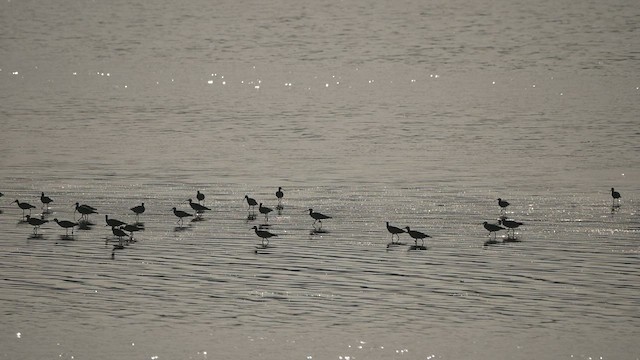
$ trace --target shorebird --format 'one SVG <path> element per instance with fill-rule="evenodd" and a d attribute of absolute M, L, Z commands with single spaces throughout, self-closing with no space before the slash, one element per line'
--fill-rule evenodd
<path fill-rule="evenodd" d="M 130 233 L 129 238 L 130 236 L 130 240 L 133 240 L 133 233 L 139 231 L 143 230 L 144 229 L 134 224 L 127 224 L 122 227 L 121 228 L 121 229 Z"/>
<path fill-rule="evenodd" d="M 621 195 L 617 190 L 616 192 L 612 186 L 611 190 L 612 202 L 612 206 L 615 206 L 617 200 L 617 205 L 620 205 L 620 201 Z"/>
<path fill-rule="evenodd" d="M 507 229 L 503 227 L 498 225 L 493 224 L 489 224 L 489 223 L 485 221 L 483 224 L 484 228 L 488 231 L 490 232 L 490 238 L 492 233 L 493 233 L 494 237 L 493 239 L 495 240 L 496 236 L 496 232 L 501 230 L 505 230 Z"/>
<path fill-rule="evenodd" d="M 49 204 L 53 201 L 50 197 L 46 196 L 45 195 L 42 191 L 40 199 L 43 205 L 43 210 L 44 212 L 48 212 L 49 208 Z"/>
<path fill-rule="evenodd" d="M 140 203 L 142 204 L 131 208 L 130 210 L 134 212 L 136 215 L 136 221 L 140 220 L 139 219 L 139 215 L 145 212 L 145 208 L 144 203 Z"/>
<path fill-rule="evenodd" d="M 247 202 L 249 207 L 248 206 L 248 211 L 252 209 L 252 207 L 255 212 L 255 206 L 258 205 L 257 201 L 254 199 L 247 196 L 249 195 L 245 195 L 244 199 L 245 198 Z"/>
<path fill-rule="evenodd" d="M 34 235 L 37 235 L 37 229 L 43 224 L 48 222 L 48 220 L 45 220 L 37 218 L 31 217 L 30 215 L 26 215 L 26 219 L 27 221 L 30 225 L 34 226 Z"/>
<path fill-rule="evenodd" d="M 122 237 L 127 236 L 126 232 L 124 231 L 119 227 L 112 227 L 112 233 L 117 237 L 118 237 L 120 244 L 122 241 Z"/>
<path fill-rule="evenodd" d="M 108 215 L 105 215 L 106 224 L 107 224 L 106 226 L 116 227 L 120 227 L 121 226 L 126 225 L 126 223 L 116 219 L 109 219 Z"/>
<path fill-rule="evenodd" d="M 177 210 L 176 207 L 173 207 L 172 209 L 175 216 L 176 216 L 179 218 L 178 223 L 183 224 L 183 218 L 185 217 L 189 217 L 194 216 L 191 214 L 181 210 Z"/>
<path fill-rule="evenodd" d="M 505 227 L 508 228 L 507 231 L 509 237 L 511 238 L 511 235 L 509 235 L 509 230 L 510 228 L 513 238 L 515 238 L 515 229 L 524 224 L 524 223 L 512 220 L 504 219 L 499 221 L 499 223 Z"/>
<path fill-rule="evenodd" d="M 19 200 L 15 200 L 14 202 L 18 204 L 18 205 L 22 210 L 22 215 L 23 219 L 25 216 L 24 212 L 25 210 L 29 210 L 29 215 L 31 215 L 31 209 L 35 208 L 35 206 L 25 202 L 19 202 Z"/>
<path fill-rule="evenodd" d="M 202 202 L 204 204 L 205 195 L 198 190 L 197 193 L 196 198 L 198 201 L 198 203 Z"/>
<path fill-rule="evenodd" d="M 404 233 L 405 233 L 405 230 L 401 228 L 396 227 L 391 225 L 390 226 L 388 220 L 386 223 L 386 227 L 389 233 L 391 233 L 391 242 L 393 245 L 394 241 L 394 234 L 397 238 L 399 243 L 399 234 Z"/>
<path fill-rule="evenodd" d="M 204 212 L 204 211 L 211 210 L 211 209 L 198 203 L 193 202 L 192 199 L 188 199 L 188 201 L 191 207 L 196 213 L 196 214 L 200 214 Z"/>
<path fill-rule="evenodd" d="M 498 198 L 497 200 L 499 205 L 501 209 L 501 212 L 505 212 L 506 207 L 507 207 L 511 204 L 505 200 Z"/>
<path fill-rule="evenodd" d="M 406 229 L 408 234 L 414 239 L 416 247 L 417 245 L 417 240 L 421 240 L 422 242 L 422 246 L 424 246 L 424 239 L 430 237 L 430 236 L 426 234 L 419 231 L 411 230 L 407 225 Z"/>
<path fill-rule="evenodd" d="M 271 208 L 267 207 L 263 207 L 261 202 L 259 205 L 259 212 L 265 216 L 265 221 L 268 222 L 268 214 L 273 211 Z"/>
<path fill-rule="evenodd" d="M 262 246 L 265 247 L 269 244 L 269 238 L 279 236 L 276 234 L 270 233 L 269 231 L 263 230 L 259 230 L 257 226 L 252 226 L 255 231 L 256 235 L 260 237 L 262 240 Z M 265 241 L 266 239 L 266 243 L 265 245 Z"/>
<path fill-rule="evenodd" d="M 81 215 L 81 219 L 84 218 L 87 222 L 88 220 L 88 215 L 93 213 L 97 214 L 96 208 L 93 207 L 85 204 L 81 205 L 77 202 L 75 204 L 75 208 L 74 215 L 76 211 L 80 213 Z"/>
<path fill-rule="evenodd" d="M 310 207 L 309 211 L 309 215 L 314 219 L 313 227 L 315 228 L 316 221 L 320 223 L 320 229 L 322 226 L 322 220 L 326 219 L 330 219 L 333 217 L 329 216 L 328 216 L 318 212 L 314 212 Z"/>
<path fill-rule="evenodd" d="M 282 199 L 284 195 L 283 190 L 282 192 L 282 187 L 279 187 L 275 194 L 278 200 L 278 208 L 282 208 Z"/>
<path fill-rule="evenodd" d="M 74 227 L 78 225 L 78 223 L 65 220 L 60 221 L 56 218 L 54 218 L 54 222 L 56 222 L 60 227 L 65 228 L 67 237 L 68 235 L 68 229 L 71 228 L 72 230 L 72 236 L 74 233 Z"/>

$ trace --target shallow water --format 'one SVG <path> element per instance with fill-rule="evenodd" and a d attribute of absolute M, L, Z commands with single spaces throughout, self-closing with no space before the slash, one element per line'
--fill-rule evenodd
<path fill-rule="evenodd" d="M 0 286 L 0 357 L 9 359 L 58 358 L 147 358 L 424 359 L 639 358 L 638 243 L 639 141 L 638 119 L 638 6 L 631 2 L 476 2 L 277 2 L 99 3 L 70 0 L 51 5 L 34 2 L 6 2 L 0 5 L 0 93 L 3 130 L 0 136 Z M 261 214 L 251 217 L 243 198 L 247 194 L 275 209 L 277 186 L 284 187 L 284 209 L 271 213 L 268 230 L 277 234 L 268 250 L 256 249 L 259 239 L 250 228 L 266 223 Z M 114 238 L 103 215 L 129 222 L 137 220 L 129 209 L 143 201 L 148 209 L 140 218 L 145 228 L 126 249 L 113 251 Z M 485 245 L 489 237 L 481 222 L 499 220 L 498 196 L 511 202 L 506 215 L 526 224 L 515 231 L 519 241 Z M 47 222 L 34 237 L 14 199 L 40 206 L 41 191 L 54 198 Z M 98 207 L 92 226 L 68 238 L 52 219 L 72 220 L 76 201 Z M 410 237 L 401 234 L 402 246 L 391 246 L 385 222 L 430 233 L 426 251 L 409 251 Z M 199 189 L 213 211 L 180 227 L 170 208 L 186 210 Z M 320 233 L 314 232 L 308 208 L 331 215 Z M 612 208 L 610 187 L 622 192 L 621 206 Z"/>

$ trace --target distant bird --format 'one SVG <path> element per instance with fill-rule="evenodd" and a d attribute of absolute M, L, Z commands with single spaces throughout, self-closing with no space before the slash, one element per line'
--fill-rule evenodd
<path fill-rule="evenodd" d="M 34 234 L 37 235 L 37 231 L 39 227 L 43 224 L 48 222 L 48 220 L 45 220 L 37 218 L 31 217 L 30 215 L 26 215 L 26 219 L 27 221 L 30 225 L 34 226 Z"/>
<path fill-rule="evenodd" d="M 126 232 L 124 231 L 119 227 L 112 227 L 112 233 L 118 238 L 120 242 L 122 241 L 122 237 L 127 236 Z"/>
<path fill-rule="evenodd" d="M 265 221 L 268 222 L 268 214 L 273 211 L 271 208 L 267 207 L 263 207 L 261 202 L 259 205 L 259 212 L 265 216 Z"/>
<path fill-rule="evenodd" d="M 257 226 L 252 226 L 255 231 L 256 235 L 260 237 L 262 240 L 262 246 L 264 247 L 268 245 L 269 243 L 269 238 L 273 237 L 277 237 L 278 235 L 265 230 L 259 230 Z M 265 241 L 266 239 L 266 243 L 265 245 Z"/>
<path fill-rule="evenodd" d="M 3 197 L 4 195 L 1 191 L 0 193 L 0 197 Z"/>
<path fill-rule="evenodd" d="M 188 201 L 191 207 L 196 213 L 196 214 L 200 214 L 204 212 L 204 211 L 211 210 L 211 209 L 198 203 L 193 202 L 192 199 L 188 199 Z"/>
<path fill-rule="evenodd" d="M 328 216 L 318 212 L 314 212 L 313 209 L 310 208 L 309 210 L 309 214 L 314 220 L 313 226 L 315 227 L 316 222 L 319 222 L 320 224 L 320 229 L 322 226 L 322 220 L 326 219 L 330 219 L 333 217 L 329 216 Z"/>
<path fill-rule="evenodd" d="M 46 196 L 45 195 L 43 191 L 40 198 L 44 208 L 46 209 L 42 210 L 46 212 L 49 210 L 49 204 L 53 201 L 50 197 Z"/>
<path fill-rule="evenodd" d="M 501 230 L 505 230 L 507 229 L 503 227 L 498 225 L 493 224 L 489 224 L 489 223 L 485 221 L 483 224 L 484 228 L 488 231 L 490 232 L 490 238 L 492 233 L 493 233 L 494 237 L 493 239 L 495 240 L 496 234 L 496 232 Z"/>
<path fill-rule="evenodd" d="M 198 203 L 202 202 L 204 204 L 205 195 L 198 190 L 197 193 L 196 198 L 198 201 Z"/>
<path fill-rule="evenodd" d="M 19 200 L 15 200 L 14 202 L 18 204 L 18 205 L 22 210 L 22 215 L 23 219 L 25 216 L 24 212 L 25 210 L 29 210 L 29 215 L 31 215 L 31 209 L 35 208 L 35 206 L 25 202 L 19 202 Z"/>
<path fill-rule="evenodd" d="M 138 221 L 139 217 L 139 215 L 145 212 L 145 207 L 144 203 L 140 203 L 142 204 L 131 208 L 130 210 L 134 212 L 136 215 L 136 221 Z"/>
<path fill-rule="evenodd" d="M 422 242 L 422 246 L 424 246 L 424 240 L 425 238 L 429 238 L 430 236 L 426 234 L 419 231 L 411 230 L 407 225 L 406 229 L 408 234 L 414 239 L 416 247 L 417 245 L 417 240 L 421 240 Z"/>
<path fill-rule="evenodd" d="M 116 219 L 109 219 L 108 215 L 105 215 L 106 224 L 108 224 L 105 226 L 115 227 L 119 227 L 125 225 L 126 225 L 126 223 Z"/>
<path fill-rule="evenodd" d="M 509 229 L 507 229 L 508 235 L 510 229 L 513 237 L 514 239 L 515 237 L 515 229 L 522 225 L 524 225 L 524 223 L 512 220 L 504 219 L 499 221 L 499 223 Z"/>
<path fill-rule="evenodd" d="M 76 213 L 75 212 L 79 212 L 81 215 L 81 219 L 83 219 L 84 218 L 87 222 L 88 220 L 88 215 L 93 214 L 97 214 L 96 208 L 93 207 L 85 204 L 81 205 L 77 202 L 75 204 L 75 208 L 74 214 Z"/>
<path fill-rule="evenodd" d="M 248 206 L 248 211 L 252 209 L 253 208 L 255 212 L 255 206 L 258 205 L 257 201 L 254 199 L 247 196 L 249 195 L 245 195 L 244 199 L 245 198 L 247 202 L 249 207 Z"/>
<path fill-rule="evenodd" d="M 130 233 L 129 237 L 131 238 L 129 239 L 133 239 L 133 233 L 139 231 L 143 230 L 144 229 L 134 224 L 126 224 L 125 226 L 121 227 L 121 229 Z"/>
<path fill-rule="evenodd" d="M 497 200 L 499 205 L 501 209 L 501 212 L 504 212 L 506 208 L 507 207 L 511 204 L 505 200 L 498 198 Z"/>
<path fill-rule="evenodd" d="M 178 210 L 177 211 L 176 207 L 173 207 L 172 209 L 175 216 L 177 216 L 179 219 L 178 223 L 183 224 L 183 218 L 193 216 L 193 215 L 184 211 Z"/>
<path fill-rule="evenodd" d="M 282 206 L 282 199 L 284 196 L 284 194 L 282 190 L 282 187 L 279 187 L 275 194 L 278 200 L 278 207 L 281 208 Z"/>
<path fill-rule="evenodd" d="M 617 201 L 618 206 L 620 203 L 621 194 L 617 191 L 616 192 L 612 186 L 611 190 L 612 202 L 612 206 L 616 206 L 615 205 Z"/>
<path fill-rule="evenodd" d="M 386 223 L 386 227 L 389 233 L 391 233 L 391 242 L 393 245 L 394 241 L 394 234 L 397 238 L 399 243 L 400 240 L 399 237 L 399 234 L 404 233 L 405 233 L 405 230 L 401 228 L 396 227 L 391 225 L 390 226 L 388 220 Z"/>
<path fill-rule="evenodd" d="M 72 230 L 72 236 L 74 233 L 74 227 L 79 225 L 78 224 L 78 223 L 65 220 L 60 221 L 56 218 L 54 218 L 54 222 L 56 222 L 60 227 L 65 228 L 67 237 L 68 235 L 68 229 L 71 228 Z"/>

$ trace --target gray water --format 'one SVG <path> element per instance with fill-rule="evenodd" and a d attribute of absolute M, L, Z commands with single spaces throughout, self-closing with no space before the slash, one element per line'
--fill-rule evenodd
<path fill-rule="evenodd" d="M 0 211 L 0 357 L 8 359 L 575 359 L 640 359 L 639 241 L 640 143 L 640 6 L 634 1 L 286 1 L 152 2 L 67 0 L 54 2 L 13 0 L 0 3 Z M 264 251 L 252 227 L 267 223 L 260 213 L 252 218 L 243 199 L 246 193 L 275 210 L 277 186 L 284 188 L 283 210 L 271 212 L 268 230 L 278 235 Z M 113 250 L 114 238 L 103 215 L 129 222 L 137 221 L 130 208 L 143 202 L 148 210 L 139 218 L 145 229 L 122 250 Z M 499 232 L 497 245 L 484 245 L 490 236 L 481 223 L 499 220 L 498 196 L 510 202 L 506 215 L 525 224 L 516 230 L 517 242 L 503 242 L 507 234 Z M 94 225 L 67 238 L 52 218 L 73 220 L 75 202 L 93 204 L 100 213 L 89 218 Z M 391 246 L 385 222 L 429 233 L 426 250 L 410 250 L 411 237 L 401 234 L 402 246 Z M 212 211 L 180 227 L 170 208 L 186 210 L 199 189 Z M 15 199 L 36 205 L 33 214 L 49 220 L 34 237 Z M 308 208 L 333 216 L 315 233 Z M 54 198 L 49 214 L 41 214 L 40 192 Z M 611 186 L 622 193 L 620 206 L 612 207 Z"/>

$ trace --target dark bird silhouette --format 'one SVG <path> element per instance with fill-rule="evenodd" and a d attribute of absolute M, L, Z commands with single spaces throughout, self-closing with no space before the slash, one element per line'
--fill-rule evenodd
<path fill-rule="evenodd" d="M 91 206 L 85 204 L 81 205 L 77 202 L 75 204 L 75 208 L 74 214 L 76 213 L 75 212 L 79 212 L 81 215 L 81 219 L 84 218 L 87 222 L 88 220 L 88 215 L 93 214 L 98 214 L 97 209 Z"/>
<path fill-rule="evenodd" d="M 134 224 L 127 224 L 120 228 L 121 229 L 130 233 L 129 236 L 132 241 L 133 238 L 133 233 L 136 232 L 141 231 L 144 229 Z"/>
<path fill-rule="evenodd" d="M 202 212 L 207 211 L 211 210 L 211 209 L 198 203 L 193 202 L 192 199 L 188 199 L 188 201 L 191 207 L 196 213 L 197 214 L 204 213 Z"/>
<path fill-rule="evenodd" d="M 281 208 L 282 208 L 282 200 L 284 196 L 284 194 L 282 190 L 282 187 L 279 187 L 275 194 L 278 200 L 278 207 Z"/>
<path fill-rule="evenodd" d="M 24 212 L 25 210 L 29 210 L 29 215 L 31 215 L 31 209 L 35 208 L 35 206 L 25 202 L 21 202 L 18 200 L 13 201 L 18 204 L 19 208 L 23 209 L 22 210 L 22 215 L 23 219 L 25 216 Z"/>
<path fill-rule="evenodd" d="M 259 212 L 265 216 L 265 221 L 268 222 L 268 214 L 273 211 L 271 208 L 267 207 L 263 207 L 261 202 L 259 205 Z"/>
<path fill-rule="evenodd" d="M 26 215 L 26 219 L 29 224 L 33 226 L 34 226 L 34 234 L 38 235 L 37 234 L 37 231 L 39 227 L 43 224 L 48 222 L 48 220 L 45 220 L 37 218 L 31 217 L 30 215 Z"/>
<path fill-rule="evenodd" d="M 404 233 L 405 233 L 405 230 L 401 228 L 396 227 L 391 225 L 390 226 L 388 220 L 386 223 L 386 227 L 389 233 L 391 233 L 391 242 L 393 245 L 394 241 L 394 234 L 397 238 L 399 243 L 400 240 L 399 237 L 399 234 Z"/>
<path fill-rule="evenodd" d="M 621 194 L 617 191 L 616 192 L 612 186 L 611 190 L 612 202 L 612 206 L 615 206 L 617 201 L 617 205 L 621 204 L 620 203 Z"/>
<path fill-rule="evenodd" d="M 118 238 L 121 245 L 122 240 L 122 236 L 123 237 L 127 236 L 126 232 L 124 231 L 119 227 L 112 227 L 112 233 Z"/>
<path fill-rule="evenodd" d="M 414 240 L 416 247 L 417 245 L 417 241 L 420 240 L 422 241 L 422 246 L 424 246 L 424 239 L 430 237 L 430 236 L 426 234 L 419 231 L 411 230 L 410 227 L 407 226 L 406 228 L 407 232 Z"/>
<path fill-rule="evenodd" d="M 50 197 L 46 196 L 45 195 L 42 191 L 40 199 L 43 205 L 44 210 L 42 211 L 47 212 L 48 212 L 49 208 L 49 204 L 53 201 Z"/>
<path fill-rule="evenodd" d="M 501 209 L 501 213 L 502 211 L 503 213 L 510 204 L 509 202 L 500 198 L 497 199 L 499 205 Z"/>
<path fill-rule="evenodd" d="M 116 219 L 109 219 L 108 215 L 105 215 L 106 224 L 108 224 L 105 226 L 115 227 L 119 227 L 125 225 L 126 225 L 126 223 Z"/>
<path fill-rule="evenodd" d="M 262 246 L 265 247 L 269 244 L 269 238 L 273 237 L 277 237 L 278 235 L 265 230 L 259 230 L 257 226 L 252 226 L 255 231 L 256 235 L 260 237 L 262 241 Z"/>
<path fill-rule="evenodd" d="M 316 221 L 320 223 L 320 229 L 322 226 L 322 220 L 326 219 L 330 219 L 333 217 L 329 216 L 328 216 L 318 212 L 314 212 L 310 207 L 309 211 L 309 215 L 314 219 L 313 227 L 315 228 Z"/>
<path fill-rule="evenodd" d="M 202 202 L 204 204 L 205 195 L 198 190 L 197 193 L 196 198 L 198 201 L 198 203 Z"/>
<path fill-rule="evenodd" d="M 146 209 L 145 208 L 144 202 L 137 206 L 131 208 L 130 210 L 134 212 L 136 215 L 136 221 L 140 220 L 139 219 L 139 215 L 144 213 Z"/>
<path fill-rule="evenodd" d="M 512 220 L 504 219 L 499 222 L 502 226 L 508 228 L 507 231 L 509 237 L 511 238 L 511 236 L 515 239 L 515 229 L 522 225 L 524 225 L 524 223 Z M 509 235 L 509 231 L 510 229 L 512 235 Z"/>
<path fill-rule="evenodd" d="M 176 216 L 179 218 L 178 223 L 183 224 L 183 218 L 188 217 L 192 217 L 193 215 L 184 211 L 181 210 L 177 210 L 176 207 L 173 207 L 172 209 L 175 216 Z"/>
<path fill-rule="evenodd" d="M 496 237 L 496 232 L 501 230 L 505 230 L 507 229 L 503 227 L 495 224 L 491 224 L 485 221 L 483 224 L 484 228 L 490 233 L 490 238 L 492 233 L 493 233 L 494 237 L 493 236 L 494 241 Z"/>
<path fill-rule="evenodd" d="M 258 205 L 257 201 L 254 199 L 247 196 L 249 195 L 245 195 L 245 198 L 247 202 L 249 207 L 248 206 L 248 211 L 252 209 L 255 211 L 255 206 Z"/>
<path fill-rule="evenodd" d="M 58 225 L 66 230 L 66 234 L 68 237 L 68 229 L 71 228 L 72 230 L 72 236 L 74 233 L 74 227 L 79 225 L 78 224 L 78 223 L 65 220 L 60 221 L 56 218 L 54 218 L 54 223 L 55 221 Z"/>

